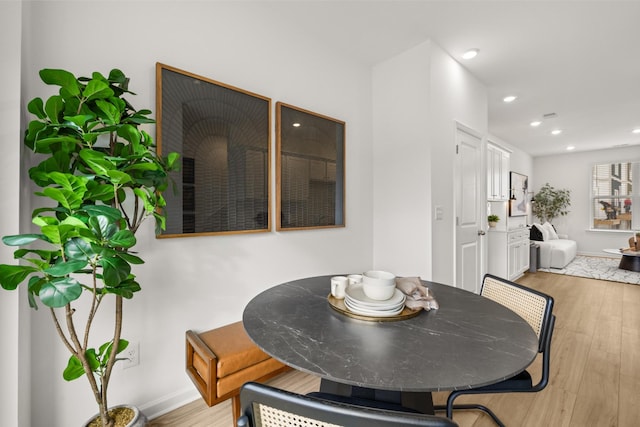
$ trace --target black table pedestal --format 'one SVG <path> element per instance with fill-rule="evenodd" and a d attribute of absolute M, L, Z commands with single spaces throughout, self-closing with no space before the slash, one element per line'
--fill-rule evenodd
<path fill-rule="evenodd" d="M 629 271 L 640 272 L 640 256 L 634 255 L 627 255 L 623 254 L 619 266 L 620 269 L 628 270 Z"/>
<path fill-rule="evenodd" d="M 416 411 L 420 413 L 434 415 L 434 407 L 431 392 L 410 392 L 390 391 L 353 386 L 332 381 L 322 378 L 320 386 L 320 392 L 340 396 L 365 399 L 373 401 L 389 403 L 401 406 L 410 410 Z"/>

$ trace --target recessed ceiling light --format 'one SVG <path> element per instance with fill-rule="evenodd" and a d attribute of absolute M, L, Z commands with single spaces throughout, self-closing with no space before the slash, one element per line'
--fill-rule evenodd
<path fill-rule="evenodd" d="M 503 101 L 506 103 L 510 103 L 516 100 L 517 98 L 517 97 L 513 95 L 510 95 L 505 97 L 504 96 Z"/>
<path fill-rule="evenodd" d="M 477 56 L 479 52 L 479 49 L 475 48 L 471 49 L 470 49 L 463 53 L 462 58 L 465 59 L 471 59 Z"/>
<path fill-rule="evenodd" d="M 555 129 L 551 131 L 551 134 L 554 135 L 558 135 L 562 133 L 562 130 L 560 129 Z"/>
<path fill-rule="evenodd" d="M 302 124 L 295 122 L 297 123 L 293 123 L 292 126 L 295 127 L 300 127 L 301 125 Z"/>
<path fill-rule="evenodd" d="M 633 129 L 632 132 L 632 133 L 637 134 L 639 134 L 640 132 L 640 128 L 635 128 L 637 129 Z"/>
<path fill-rule="evenodd" d="M 532 121 L 530 124 L 530 126 L 535 127 L 540 126 L 542 122 L 537 120 L 536 121 Z"/>
<path fill-rule="evenodd" d="M 575 149 L 575 146 L 567 146 L 566 149 L 567 151 L 571 151 Z"/>

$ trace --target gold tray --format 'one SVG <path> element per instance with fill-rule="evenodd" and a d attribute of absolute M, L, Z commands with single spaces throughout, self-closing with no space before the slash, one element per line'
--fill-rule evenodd
<path fill-rule="evenodd" d="M 336 299 L 333 295 L 329 294 L 327 298 L 330 306 L 336 311 L 349 317 L 361 320 L 370 321 L 383 322 L 403 320 L 414 317 L 420 314 L 422 310 L 412 310 L 405 306 L 401 313 L 393 316 L 386 316 L 382 317 L 362 315 L 349 311 L 345 304 L 343 299 Z"/>

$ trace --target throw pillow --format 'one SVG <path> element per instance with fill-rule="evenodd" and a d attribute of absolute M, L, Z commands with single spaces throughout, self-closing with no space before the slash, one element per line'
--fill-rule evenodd
<path fill-rule="evenodd" d="M 538 229 L 542 235 L 542 241 L 548 241 L 549 239 L 549 233 L 548 231 L 543 225 L 539 224 L 536 223 L 535 225 L 534 223 L 534 227 Z"/>
<path fill-rule="evenodd" d="M 530 228 L 530 240 L 535 241 L 543 241 L 543 235 L 539 228 L 534 225 L 533 224 Z"/>
<path fill-rule="evenodd" d="M 545 222 L 543 225 L 544 229 L 548 232 L 549 240 L 557 240 L 558 238 L 558 236 L 554 227 L 549 222 Z"/>

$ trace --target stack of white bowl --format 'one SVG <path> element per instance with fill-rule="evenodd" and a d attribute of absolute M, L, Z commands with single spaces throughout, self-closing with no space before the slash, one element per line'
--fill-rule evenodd
<path fill-rule="evenodd" d="M 402 312 L 406 298 L 404 294 L 395 288 L 395 276 L 391 273 L 383 271 L 368 271 L 363 274 L 363 280 L 361 284 L 351 285 L 347 290 L 344 302 L 347 308 L 352 312 L 363 315 L 380 317 L 393 316 Z"/>

